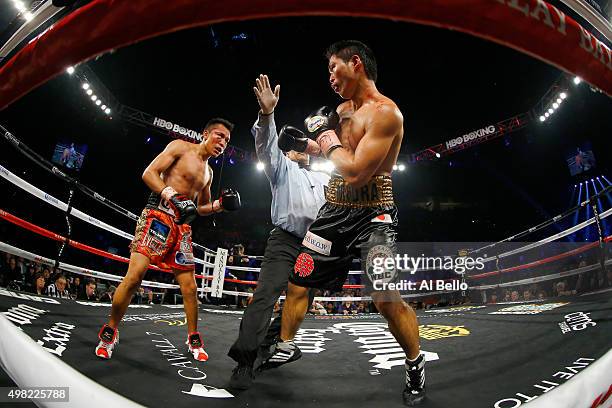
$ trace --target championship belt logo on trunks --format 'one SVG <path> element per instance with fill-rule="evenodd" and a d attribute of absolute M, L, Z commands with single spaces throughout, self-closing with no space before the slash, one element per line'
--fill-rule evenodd
<path fill-rule="evenodd" d="M 390 206 L 394 205 L 392 185 L 391 177 L 385 176 L 375 176 L 371 178 L 365 186 L 357 188 L 350 185 L 340 176 L 335 176 L 330 179 L 328 186 L 325 189 L 325 197 L 327 202 L 339 206 L 353 208 L 375 207 L 382 206 Z"/>
<path fill-rule="evenodd" d="M 175 262 L 180 265 L 190 265 L 194 264 L 194 259 L 192 250 L 191 235 L 191 231 L 187 231 L 182 234 L 179 244 L 179 249 L 175 256 Z"/>
<path fill-rule="evenodd" d="M 365 264 L 365 271 L 369 279 L 372 283 L 379 282 L 377 283 L 385 284 L 394 281 L 397 271 L 394 260 L 394 254 L 392 250 L 389 246 L 383 244 L 379 244 L 371 247 L 368 251 Z"/>
<path fill-rule="evenodd" d="M 175 217 L 175 213 L 165 200 L 162 199 L 160 194 L 155 193 L 151 193 L 147 203 L 147 207 L 159 210 L 164 212 Z"/>

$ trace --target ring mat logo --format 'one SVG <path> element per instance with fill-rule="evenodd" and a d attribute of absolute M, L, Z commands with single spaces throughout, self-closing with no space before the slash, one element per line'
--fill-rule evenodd
<path fill-rule="evenodd" d="M 504 314 L 525 315 L 529 315 L 538 314 L 542 312 L 551 310 L 568 304 L 570 302 L 557 302 L 559 303 L 536 304 L 528 304 L 520 305 L 504 308 L 494 312 L 490 312 L 489 314 Z"/>
<path fill-rule="evenodd" d="M 149 314 L 131 315 L 127 315 L 121 320 L 124 322 L 130 322 L 137 321 L 135 322 L 144 321 L 173 321 L 180 320 L 185 317 L 185 312 L 175 312 L 173 313 L 161 313 Z"/>
<path fill-rule="evenodd" d="M 486 306 L 460 306 L 456 307 L 443 309 L 435 309 L 425 310 L 425 313 L 446 313 L 459 312 L 472 310 L 486 308 Z"/>
<path fill-rule="evenodd" d="M 317 354 L 327 350 L 323 347 L 326 341 L 330 341 L 333 339 L 325 336 L 326 333 L 338 334 L 342 332 L 334 327 L 329 327 L 324 329 L 300 329 L 296 335 L 294 341 L 303 353 L 313 353 Z"/>
<path fill-rule="evenodd" d="M 19 304 L 16 306 L 12 307 L 5 312 L 2 312 L 5 318 L 6 318 L 14 324 L 20 329 L 22 325 L 32 324 L 32 321 L 35 320 L 43 314 L 44 314 L 50 311 L 36 308 L 25 304 Z"/>
<path fill-rule="evenodd" d="M 154 323 L 164 323 L 170 326 L 182 326 L 186 325 L 186 318 L 182 319 L 184 320 L 155 320 Z"/>
<path fill-rule="evenodd" d="M 427 340 L 433 340 L 452 337 L 461 337 L 468 336 L 471 332 L 463 326 L 456 326 L 434 325 L 419 325 L 419 336 Z"/>
<path fill-rule="evenodd" d="M 364 349 L 360 353 L 368 355 L 369 362 L 373 364 L 370 375 L 379 375 L 378 369 L 390 370 L 394 367 L 404 367 L 406 355 L 404 351 L 395 339 L 388 329 L 387 323 L 361 322 L 334 323 L 333 327 L 357 338 L 353 342 L 360 344 L 358 349 Z M 421 349 L 421 355 L 422 353 L 427 361 L 433 361 L 439 359 L 438 353 L 430 352 Z"/>
<path fill-rule="evenodd" d="M 592 327 L 598 325 L 589 317 L 590 313 L 578 312 L 574 312 L 564 316 L 564 322 L 559 323 L 559 326 L 563 334 L 573 331 L 582 331 L 588 327 Z"/>
<path fill-rule="evenodd" d="M 67 347 L 66 346 L 70 339 L 72 332 L 77 326 L 61 322 L 57 322 L 49 329 L 45 329 L 44 332 L 47 335 L 41 340 L 37 340 L 37 344 L 50 353 L 60 356 L 62 356 Z"/>

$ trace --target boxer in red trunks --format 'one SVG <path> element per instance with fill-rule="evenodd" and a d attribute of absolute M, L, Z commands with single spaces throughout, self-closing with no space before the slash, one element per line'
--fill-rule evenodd
<path fill-rule="evenodd" d="M 172 270 L 182 293 L 188 329 L 187 348 L 196 360 L 204 361 L 208 359 L 201 336 L 197 329 L 198 312 L 194 262 L 192 247 L 190 223 L 199 215 L 209 215 L 217 212 L 237 210 L 240 206 L 240 196 L 235 190 L 225 189 L 218 200 L 211 201 L 212 170 L 206 161 L 211 157 L 218 157 L 228 145 L 233 125 L 225 119 L 215 118 L 206 123 L 201 144 L 195 144 L 180 140 L 173 140 L 145 169 L 142 179 L 152 192 L 137 224 L 135 236 L 130 246 L 131 254 L 127 273 L 115 292 L 109 321 L 99 331 L 100 342 L 96 348 L 96 356 L 109 360 L 118 341 L 118 326 L 145 274 L 151 264 Z"/>

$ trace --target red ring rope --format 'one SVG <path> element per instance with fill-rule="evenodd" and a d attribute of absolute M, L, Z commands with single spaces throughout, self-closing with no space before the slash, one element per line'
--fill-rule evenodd
<path fill-rule="evenodd" d="M 575 21 L 544 1 L 538 0 L 436 0 L 421 1 L 389 0 L 380 1 L 372 0 L 353 1 L 347 0 L 228 0 L 224 1 L 200 0 L 132 0 L 128 1 L 96 0 L 70 14 L 23 48 L 0 69 L 0 110 L 4 108 L 31 90 L 64 71 L 66 67 L 91 58 L 102 53 L 158 35 L 187 28 L 223 22 L 286 16 L 323 15 L 383 18 L 453 29 L 499 43 L 540 59 L 568 72 L 578 75 L 607 94 L 612 96 L 612 54 L 609 48 L 591 35 Z M 443 53 L 443 44 L 431 43 L 431 47 Z M 412 41 L 429 41 L 426 37 Z"/>
<path fill-rule="evenodd" d="M 5 211 L 0 209 L 0 218 L 40 235 L 60 242 L 65 241 L 65 237 L 28 222 Z M 124 257 L 107 252 L 81 243 L 73 240 L 68 240 L 68 244 L 73 247 L 113 260 L 125 263 L 129 263 L 129 259 Z M 160 268 L 154 265 L 150 265 L 148 269 L 169 273 L 173 272 L 169 269 Z M 195 275 L 196 277 L 201 279 L 208 278 L 201 275 Z"/>
<path fill-rule="evenodd" d="M 10 222 L 16 225 L 40 235 L 60 242 L 65 241 L 65 237 L 24 220 L 0 209 L 0 218 Z M 68 244 L 73 247 L 113 260 L 125 263 L 129 263 L 129 259 L 106 251 L 83 244 L 73 240 L 68 240 Z M 234 283 L 249 285 L 257 285 L 258 281 L 251 281 L 225 278 L 224 281 Z M 161 272 L 172 273 L 172 270 L 160 268 L 154 265 L 150 265 L 149 268 Z M 364 285 L 355 285 L 347 284 L 342 286 L 345 288 L 364 288 Z M 196 273 L 195 278 L 211 280 L 214 278 L 210 276 L 197 275 Z"/>
<path fill-rule="evenodd" d="M 520 265 L 499 270 L 500 271 L 493 271 L 479 274 L 471 276 L 467 276 L 467 278 L 472 279 L 480 279 L 505 273 L 525 269 L 555 261 L 561 259 L 580 253 L 587 251 L 587 250 L 599 245 L 598 241 L 586 244 L 581 247 L 559 254 L 546 258 L 531 262 L 531 263 Z M 604 242 L 612 241 L 612 236 L 607 236 L 609 237 L 604 238 Z"/>
<path fill-rule="evenodd" d="M 497 271 L 493 271 L 467 277 L 470 279 L 480 279 L 505 273 L 530 268 L 568 257 L 585 251 L 599 245 L 599 242 L 593 242 L 567 252 L 525 264 L 507 268 Z M 28 222 L 5 211 L 0 209 L 0 218 L 45 237 L 58 241 L 64 241 L 65 237 Z M 68 240 L 68 244 L 73 247 L 113 260 L 125 263 L 129 263 L 129 259 L 124 257 L 107 252 L 78 242 L 73 240 Z M 224 281 L 234 283 L 249 285 L 257 285 L 258 281 L 251 281 L 236 279 L 225 278 Z M 342 289 L 360 289 L 365 288 L 365 285 L 359 284 L 343 284 Z M 169 273 L 173 272 L 168 269 L 163 269 L 151 264 L 148 269 Z M 213 277 L 200 275 L 195 274 L 195 278 L 211 280 Z M 603 242 L 608 242 L 612 241 L 612 236 L 607 236 Z M 450 278 L 443 281 L 447 282 L 454 281 L 455 279 Z M 421 281 L 416 282 L 418 285 Z"/>

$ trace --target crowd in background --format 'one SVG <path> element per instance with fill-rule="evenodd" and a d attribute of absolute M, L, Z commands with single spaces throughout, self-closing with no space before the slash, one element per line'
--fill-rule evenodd
<path fill-rule="evenodd" d="M 0 251 L 0 287 L 29 293 L 40 296 L 47 296 L 64 299 L 87 301 L 111 302 L 118 282 L 83 276 L 67 272 L 38 262 L 30 261 Z M 153 293 L 150 289 L 141 287 L 134 299 L 134 303 L 153 302 Z"/>
<path fill-rule="evenodd" d="M 60 298 L 93 301 L 111 302 L 118 282 L 69 273 L 39 262 L 33 262 L 0 251 L 0 286 L 35 294 Z M 544 282 L 482 290 L 471 290 L 466 293 L 452 292 L 405 299 L 415 309 L 425 309 L 473 303 L 491 303 L 532 301 L 574 295 L 612 287 L 612 268 L 608 267 L 606 271 L 601 268 Z M 257 248 L 257 241 L 244 241 L 238 244 L 227 241 L 221 244 L 229 250 L 225 279 L 224 290 L 251 294 L 255 291 L 262 256 L 247 256 L 247 249 Z M 373 302 L 359 298 L 364 296 L 360 274 L 348 274 L 347 288 L 342 291 L 316 290 L 315 297 L 358 298 L 353 300 L 314 301 L 309 310 L 311 314 L 321 315 L 328 314 L 351 315 L 377 312 Z M 579 268 L 597 263 L 598 251 L 591 251 L 576 257 L 563 258 L 559 262 L 547 264 L 508 274 L 486 279 L 478 284 L 502 283 L 506 280 L 514 281 L 520 279 Z M 141 285 L 132 303 L 181 303 L 180 291 L 176 289 L 151 288 Z M 126 273 L 127 265 L 96 256 L 88 256 L 75 263 L 82 266 L 121 277 Z M 220 305 L 242 309 L 247 307 L 251 297 L 225 293 L 222 298 L 213 298 L 207 293 L 200 293 L 201 303 Z M 173 274 L 149 270 L 144 280 L 175 284 Z M 441 278 L 431 272 L 425 272 L 419 279 Z M 518 261 L 530 262 L 532 255 L 522 255 Z M 544 252 L 536 256 L 547 256 Z M 237 271 L 230 267 L 241 267 Z M 360 269 L 356 263 L 354 269 Z M 282 300 L 277 305 L 278 310 Z"/>
<path fill-rule="evenodd" d="M 556 258 L 559 254 L 578 247 L 573 243 L 570 248 L 544 246 L 536 253 L 523 254 L 519 257 L 515 257 L 514 262 L 521 262 L 517 265 L 522 265 L 549 257 L 554 260 L 541 264 L 536 264 L 532 267 L 493 276 L 476 283 L 485 285 L 496 284 L 504 284 L 504 282 L 540 277 L 558 273 L 562 274 L 595 265 L 593 269 L 582 273 L 567 275 L 537 283 L 533 283 L 521 285 L 502 286 L 495 289 L 479 290 L 472 291 L 472 300 L 485 303 L 528 301 L 575 295 L 592 292 L 612 287 L 612 265 L 603 268 L 599 265 L 602 254 L 598 246 L 573 256 Z M 606 259 L 610 259 L 612 247 L 608 245 L 604 247 Z M 511 259 L 504 261 L 509 264 Z"/>

